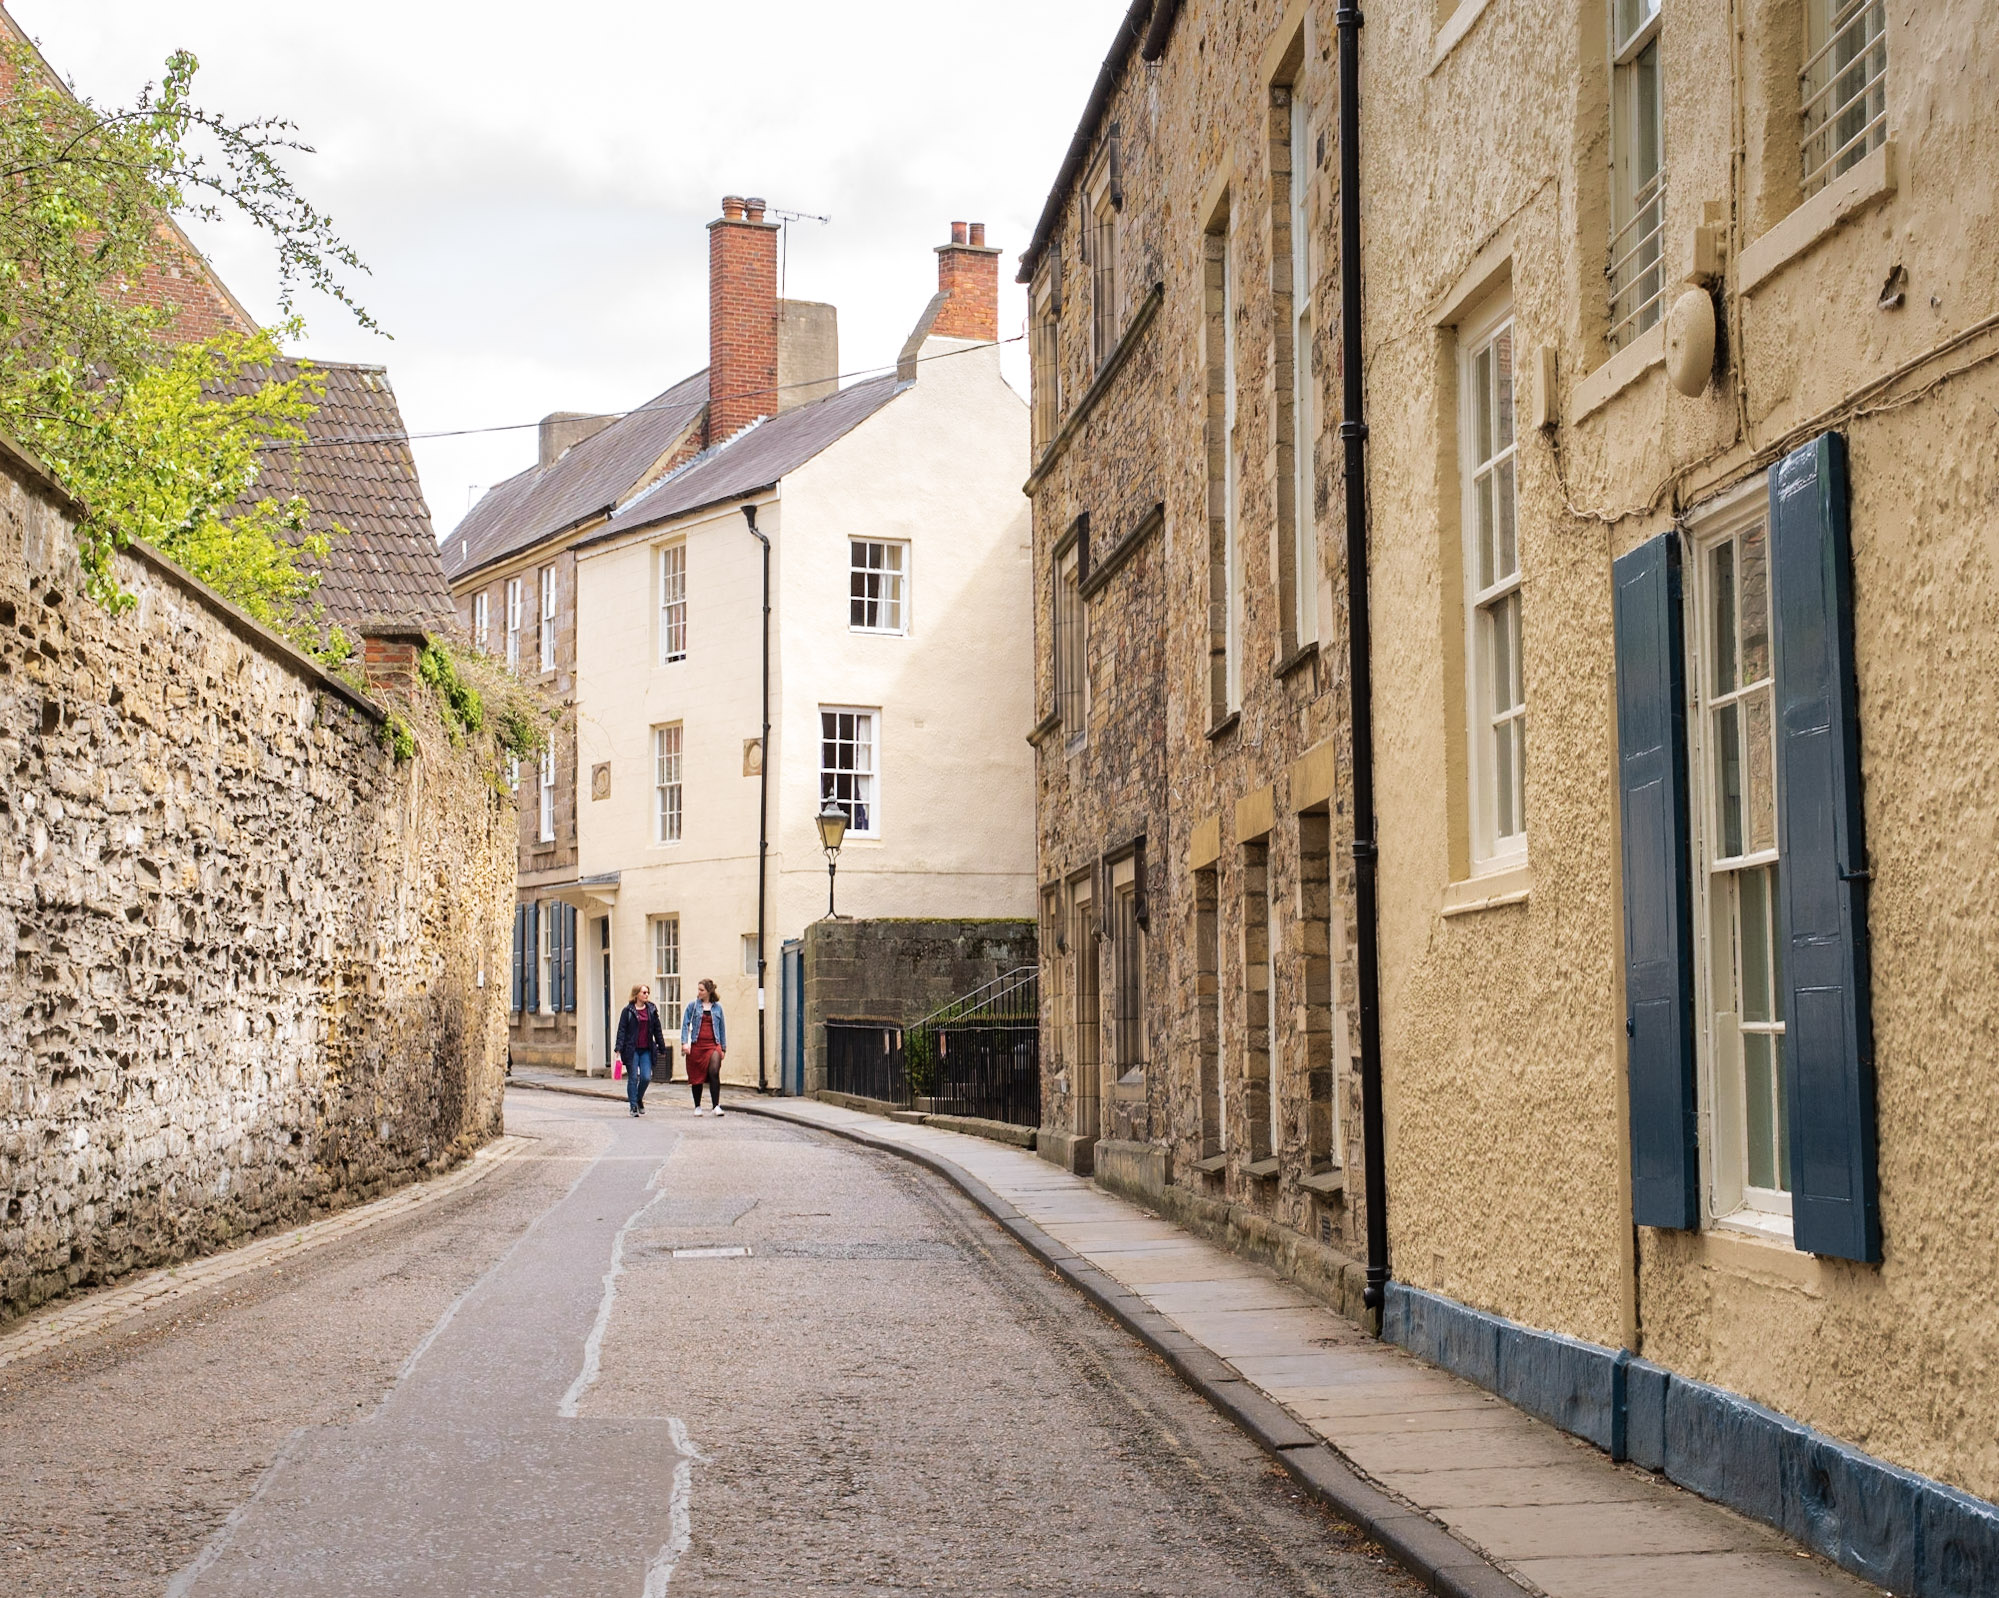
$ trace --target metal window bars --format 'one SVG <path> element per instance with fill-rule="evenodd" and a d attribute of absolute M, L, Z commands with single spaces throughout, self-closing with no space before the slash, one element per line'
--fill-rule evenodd
<path fill-rule="evenodd" d="M 1658 321 L 1665 287 L 1662 244 L 1665 215 L 1665 178 L 1660 171 L 1633 195 L 1630 219 L 1613 236 L 1607 273 L 1610 283 L 1610 345 L 1614 350 Z"/>
<path fill-rule="evenodd" d="M 1885 139 L 1885 80 L 1887 49 L 1884 0 L 1822 0 L 1826 14 L 1825 38 L 1805 64 L 1800 74 L 1801 106 L 1804 124 L 1801 146 L 1802 192 L 1808 197 L 1856 164 Z"/>

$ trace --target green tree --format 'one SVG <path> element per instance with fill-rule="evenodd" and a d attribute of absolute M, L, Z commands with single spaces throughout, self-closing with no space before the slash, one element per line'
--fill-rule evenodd
<path fill-rule="evenodd" d="M 304 536 L 307 507 L 301 499 L 257 500 L 252 493 L 265 450 L 297 445 L 322 387 L 308 369 L 287 380 L 261 370 L 279 354 L 278 336 L 297 336 L 296 294 L 309 287 L 343 302 L 365 328 L 376 324 L 345 288 L 344 273 L 366 269 L 320 211 L 297 191 L 281 164 L 285 154 L 309 152 L 290 123 L 271 118 L 235 123 L 192 102 L 195 57 L 177 52 L 132 108 L 106 111 L 50 81 L 30 52 L 0 52 L 0 424 L 33 449 L 89 510 L 79 537 L 90 592 L 114 607 L 126 602 L 113 577 L 112 554 L 129 539 L 143 539 L 256 615 L 307 641 L 317 636 L 313 575 L 297 557 L 323 558 L 326 540 Z M 217 219 L 229 211 L 248 218 L 272 243 L 279 271 L 281 328 L 191 342 L 176 337 L 176 308 L 156 287 L 202 269 L 170 220 Z"/>

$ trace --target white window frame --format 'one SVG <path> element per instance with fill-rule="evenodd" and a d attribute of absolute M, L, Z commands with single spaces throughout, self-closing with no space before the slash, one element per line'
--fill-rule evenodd
<path fill-rule="evenodd" d="M 742 974 L 753 981 L 758 977 L 759 941 L 755 933 L 741 934 Z"/>
<path fill-rule="evenodd" d="M 552 843 L 555 838 L 555 799 L 556 755 L 554 741 L 552 737 L 541 753 L 539 780 L 539 792 L 538 839 L 544 843 Z"/>
<path fill-rule="evenodd" d="M 848 617 L 849 631 L 890 636 L 906 636 L 910 630 L 910 544 L 907 540 L 849 538 L 849 572 Z M 855 607 L 875 607 L 879 622 L 873 626 L 854 620 Z M 880 551 L 885 564 L 878 566 L 867 564 L 875 551 Z M 876 579 L 876 594 L 870 598 L 864 591 Z"/>
<path fill-rule="evenodd" d="M 1293 275 L 1292 298 L 1292 334 L 1294 494 L 1294 567 L 1296 643 L 1300 647 L 1319 640 L 1318 590 L 1321 558 L 1315 510 L 1316 393 L 1313 378 L 1313 291 L 1315 280 L 1311 258 L 1312 231 L 1310 209 L 1314 163 L 1308 103 L 1298 83 L 1290 85 L 1290 252 Z"/>
<path fill-rule="evenodd" d="M 653 1001 L 662 1014 L 664 1029 L 671 1033 L 679 1027 L 681 1005 L 681 957 L 680 918 L 676 913 L 649 917 L 649 929 L 653 969 Z"/>
<path fill-rule="evenodd" d="M 523 596 L 521 578 L 516 577 L 505 580 L 506 636 L 505 660 L 509 669 L 518 670 L 520 662 L 520 640 Z"/>
<path fill-rule="evenodd" d="M 510 791 L 517 794 L 520 788 L 521 772 L 521 758 L 517 755 L 509 756 L 508 765 L 508 780 Z"/>
<path fill-rule="evenodd" d="M 1525 860 L 1528 844 L 1525 815 L 1526 716 L 1522 646 L 1524 635 L 1517 469 L 1519 427 L 1517 342 L 1510 295 L 1504 293 L 1485 302 L 1460 324 L 1458 339 L 1459 437 L 1466 676 L 1465 721 L 1468 743 L 1470 851 L 1474 875 L 1510 868 Z M 1489 488 L 1493 507 L 1493 571 L 1488 581 L 1482 563 L 1483 497 Z M 1504 670 L 1519 687 L 1509 707 L 1498 706 L 1499 676 Z M 1480 393 L 1480 357 L 1491 352 L 1494 377 L 1490 393 Z M 1510 352 L 1511 372 L 1505 393 L 1498 388 L 1501 347 Z M 1510 571 L 1503 567 L 1503 534 L 1510 518 L 1513 550 Z M 1482 455 L 1481 413 L 1491 422 L 1493 449 Z M 1502 747 L 1509 757 L 1502 771 Z"/>
<path fill-rule="evenodd" d="M 684 835 L 684 724 L 673 723 L 654 726 L 652 730 L 652 751 L 654 770 L 654 842 L 658 845 L 678 844 Z"/>
<path fill-rule="evenodd" d="M 1226 584 L 1224 649 L 1226 711 L 1238 713 L 1243 705 L 1243 660 L 1246 601 L 1238 496 L 1238 451 L 1237 356 L 1235 318 L 1237 290 L 1233 252 L 1233 213 L 1222 229 L 1223 405 L 1224 463 L 1224 556 Z"/>
<path fill-rule="evenodd" d="M 881 798 L 882 781 L 881 708 L 840 705 L 821 705 L 820 712 L 819 805 L 832 797 L 839 777 L 851 778 L 855 795 L 847 807 L 851 818 L 847 838 L 874 839 L 882 835 Z M 852 742 L 857 751 L 865 748 L 867 764 L 846 770 L 826 764 L 826 744 Z M 827 738 L 824 717 L 851 716 L 865 719 L 865 728 L 857 719 L 853 741 Z M 851 825 L 853 810 L 865 806 L 867 826 Z"/>
<path fill-rule="evenodd" d="M 474 646 L 482 651 L 488 650 L 490 639 L 490 595 L 482 590 L 473 596 L 472 613 L 472 626 Z"/>
<path fill-rule="evenodd" d="M 1661 321 L 1666 286 L 1663 231 L 1666 208 L 1665 98 L 1660 0 L 1609 0 L 1611 60 L 1611 242 L 1607 267 L 1611 349 L 1620 348 Z M 1652 101 L 1648 109 L 1643 97 L 1648 69 L 1643 57 L 1652 50 Z M 1650 142 L 1657 169 L 1646 175 L 1637 163 Z"/>
<path fill-rule="evenodd" d="M 555 931 L 553 910 L 557 901 L 537 900 L 535 920 L 537 931 L 535 957 L 537 965 L 537 1002 L 536 1013 L 545 1015 L 555 1013 L 553 1007 L 553 966 L 552 944 Z"/>
<path fill-rule="evenodd" d="M 1800 72 L 1801 191 L 1808 198 L 1882 144 L 1886 137 L 1885 76 L 1889 57 L 1884 0 L 1807 0 L 1806 60 Z"/>
<path fill-rule="evenodd" d="M 687 656 L 687 546 L 684 539 L 659 546 L 656 562 L 656 595 L 658 610 L 658 663 L 664 665 L 684 661 Z"/>
<path fill-rule="evenodd" d="M 1774 684 L 1769 674 L 1727 693 L 1715 693 L 1716 589 L 1712 559 L 1719 546 L 1761 526 L 1765 533 L 1765 602 L 1768 627 L 1768 477 L 1760 474 L 1696 513 L 1689 523 L 1686 649 L 1689 696 L 1688 739 L 1697 1015 L 1704 1204 L 1710 1224 L 1790 1240 L 1792 1200 L 1788 1189 L 1751 1186 L 1749 1179 L 1747 1075 L 1743 1037 L 1756 1032 L 1774 1037 L 1780 1067 L 1786 1026 L 1776 903 L 1781 884 L 1775 813 L 1776 756 Z M 1725 700 L 1744 706 L 1760 690 L 1768 708 L 1766 766 L 1770 810 L 1768 839 L 1761 848 L 1750 831 L 1739 854 L 1726 855 L 1720 803 L 1717 743 L 1710 722 Z M 1742 948 L 1735 921 L 1741 878 L 1765 870 L 1770 876 L 1763 913 L 1770 940 L 1764 980 L 1770 985 L 1772 1021 L 1742 1023 L 1721 1005 L 1740 1001 Z M 1773 1104 L 1772 1130 L 1781 1148 L 1789 1134 L 1780 1104 Z M 1774 673 L 1775 629 L 1770 629 L 1766 672 Z M 1745 828 L 1752 828 L 1751 793 L 1744 787 Z M 1744 727 L 1744 749 L 1755 729 Z M 1737 609 L 1742 601 L 1738 564 Z"/>
<path fill-rule="evenodd" d="M 551 565 L 540 569 L 538 576 L 540 605 L 539 628 L 540 669 L 544 672 L 554 671 L 556 664 L 556 568 Z"/>

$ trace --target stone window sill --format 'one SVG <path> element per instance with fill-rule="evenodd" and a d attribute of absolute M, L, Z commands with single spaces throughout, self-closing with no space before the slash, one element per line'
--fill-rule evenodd
<path fill-rule="evenodd" d="M 1298 1185 L 1304 1190 L 1322 1197 L 1327 1197 L 1344 1192 L 1345 1174 L 1342 1168 L 1335 1167 L 1328 1170 L 1302 1179 Z"/>
<path fill-rule="evenodd" d="M 1428 72 L 1433 74 L 1455 48 L 1469 33 L 1488 6 L 1491 0 L 1461 0 L 1460 4 L 1435 35 Z"/>
<path fill-rule="evenodd" d="M 1215 742 L 1236 730 L 1241 720 L 1240 711 L 1231 711 L 1209 728 L 1205 735 L 1208 741 Z"/>
<path fill-rule="evenodd" d="M 1193 1169 L 1204 1175 L 1220 1175 L 1226 1170 L 1227 1158 L 1226 1153 L 1210 1156 L 1194 1163 Z"/>
<path fill-rule="evenodd" d="M 1890 139 L 1789 214 L 1742 251 L 1737 270 L 1737 292 L 1747 296 L 1853 218 L 1892 196 L 1896 189 L 1896 142 Z"/>
<path fill-rule="evenodd" d="M 1451 884 L 1446 889 L 1440 913 L 1445 919 L 1483 911 L 1525 904 L 1529 900 L 1533 879 L 1531 866 L 1523 862 L 1512 867 Z"/>
<path fill-rule="evenodd" d="M 1242 1168 L 1243 1174 L 1254 1180 L 1267 1181 L 1276 1179 L 1279 1171 L 1279 1161 L 1274 1156 L 1245 1164 Z"/>
<path fill-rule="evenodd" d="M 1283 680 L 1318 658 L 1320 647 L 1316 641 L 1307 641 L 1277 663 L 1273 669 L 1273 678 Z"/>
<path fill-rule="evenodd" d="M 1581 421 L 1602 408 L 1614 397 L 1636 384 L 1652 370 L 1663 367 L 1665 356 L 1663 315 L 1662 320 L 1619 351 L 1575 385 L 1572 424 Z"/>
<path fill-rule="evenodd" d="M 1146 1085 L 1142 1071 L 1134 1070 L 1119 1078 L 1113 1085 L 1113 1097 L 1115 1102 L 1126 1104 L 1143 1104 L 1146 1098 Z"/>

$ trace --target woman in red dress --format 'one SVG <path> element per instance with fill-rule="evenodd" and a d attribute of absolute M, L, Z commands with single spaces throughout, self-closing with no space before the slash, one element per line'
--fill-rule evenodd
<path fill-rule="evenodd" d="M 722 1064 L 726 1054 L 726 1024 L 716 985 L 711 979 L 702 979 L 697 986 L 697 996 L 686 1005 L 682 1018 L 681 1038 L 696 1115 L 711 1113 L 702 1107 L 702 1088 L 707 1085 L 713 1115 L 723 1115 L 719 1100 Z"/>

